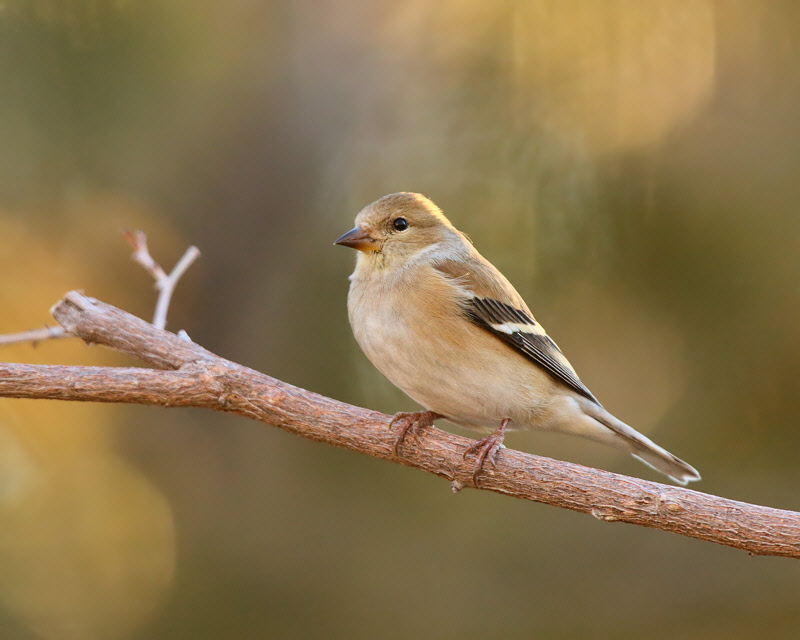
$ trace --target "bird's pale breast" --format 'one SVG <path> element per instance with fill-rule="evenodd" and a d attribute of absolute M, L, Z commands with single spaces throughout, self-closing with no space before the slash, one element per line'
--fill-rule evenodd
<path fill-rule="evenodd" d="M 443 414 L 461 426 L 494 430 L 503 418 L 511 417 L 511 427 L 530 428 L 550 402 L 555 385 L 547 374 L 483 329 L 469 322 L 461 313 L 456 289 L 431 270 L 429 277 L 415 278 L 412 286 L 408 279 L 412 274 L 391 278 L 380 274 L 353 279 L 348 300 L 350 321 L 357 341 L 368 358 L 390 381 L 427 409 Z"/>

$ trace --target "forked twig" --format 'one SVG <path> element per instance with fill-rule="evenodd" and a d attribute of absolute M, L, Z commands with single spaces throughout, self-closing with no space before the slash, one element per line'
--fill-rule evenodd
<path fill-rule="evenodd" d="M 159 292 L 152 323 L 156 327 L 160 329 L 166 329 L 167 314 L 173 293 L 178 282 L 189 267 L 200 255 L 199 249 L 195 246 L 190 246 L 172 270 L 168 276 L 164 270 L 152 257 L 149 252 L 145 232 L 138 230 L 134 231 L 122 230 L 128 243 L 133 250 L 132 258 L 146 270 L 155 279 L 155 287 Z"/>
<path fill-rule="evenodd" d="M 176 286 L 181 278 L 194 261 L 200 256 L 200 250 L 195 246 L 190 246 L 169 274 L 153 259 L 149 252 L 145 233 L 139 230 L 131 231 L 123 228 L 123 235 L 133 251 L 132 258 L 146 270 L 153 278 L 155 282 L 155 288 L 159 291 L 154 314 L 153 325 L 160 329 L 165 329 L 168 311 L 172 296 Z M 48 340 L 72 337 L 72 333 L 59 326 L 54 327 L 47 326 L 43 328 L 10 334 L 0 334 L 0 346 L 29 342 L 34 346 L 43 341 Z M 178 334 L 183 340 L 191 340 L 185 331 L 181 330 Z"/>

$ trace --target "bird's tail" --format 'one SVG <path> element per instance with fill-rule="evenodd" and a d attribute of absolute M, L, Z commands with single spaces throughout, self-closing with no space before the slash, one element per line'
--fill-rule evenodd
<path fill-rule="evenodd" d="M 691 481 L 700 480 L 700 475 L 696 469 L 684 461 L 678 458 L 612 415 L 600 406 L 587 401 L 583 406 L 583 411 L 612 431 L 616 436 L 611 443 L 618 448 L 627 451 L 642 462 L 659 472 L 666 475 L 679 484 L 684 485 Z"/>

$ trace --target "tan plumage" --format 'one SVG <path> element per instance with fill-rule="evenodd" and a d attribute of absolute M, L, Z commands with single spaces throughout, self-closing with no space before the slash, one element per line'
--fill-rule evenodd
<path fill-rule="evenodd" d="M 502 441 L 504 428 L 560 431 L 586 437 L 629 452 L 679 483 L 700 479 L 697 471 L 608 413 L 588 391 L 556 345 L 552 342 L 508 280 L 492 266 L 425 196 L 412 193 L 389 194 L 364 208 L 356 217 L 356 227 L 336 242 L 359 249 L 348 298 L 349 318 L 355 337 L 365 354 L 388 379 L 424 407 L 457 425 L 487 431 L 503 426 L 491 437 L 479 442 L 476 475 L 487 453 L 491 458 Z M 417 414 L 423 422 L 432 415 Z"/>

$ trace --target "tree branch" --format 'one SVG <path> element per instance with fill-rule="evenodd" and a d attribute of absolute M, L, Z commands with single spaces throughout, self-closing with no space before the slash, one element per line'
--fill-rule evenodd
<path fill-rule="evenodd" d="M 389 428 L 390 416 L 347 404 L 307 391 L 227 360 L 118 309 L 71 291 L 53 309 L 53 314 L 65 331 L 90 343 L 99 343 L 131 355 L 157 369 L 0 364 L 0 396 L 201 407 L 233 413 L 273 425 L 304 437 L 431 472 L 459 485 L 472 486 L 471 466 L 464 463 L 463 452 L 472 440 L 432 428 L 405 442 L 396 456 L 394 452 L 394 433 Z M 620 521 L 663 530 L 749 551 L 753 555 L 773 555 L 800 558 L 800 513 L 758 506 L 503 448 L 498 457 L 497 468 L 488 467 L 481 473 L 479 488 L 590 514 L 604 521 Z"/>

